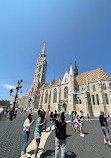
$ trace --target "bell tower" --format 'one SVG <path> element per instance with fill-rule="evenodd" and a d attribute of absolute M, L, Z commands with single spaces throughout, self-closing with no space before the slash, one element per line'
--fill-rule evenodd
<path fill-rule="evenodd" d="M 38 90 L 45 82 L 46 75 L 47 63 L 45 51 L 46 47 L 46 42 L 45 40 L 42 51 L 37 60 L 35 74 L 32 86 L 34 89 L 34 91 Z"/>
<path fill-rule="evenodd" d="M 36 95 L 36 91 L 40 89 L 40 88 L 45 82 L 46 75 L 47 63 L 45 51 L 46 47 L 46 42 L 45 40 L 42 51 L 39 56 L 37 60 L 35 72 L 34 79 L 29 92 L 28 104 L 28 108 L 29 106 L 31 109 L 36 108 L 36 109 L 38 108 L 39 100 L 39 99 Z"/>

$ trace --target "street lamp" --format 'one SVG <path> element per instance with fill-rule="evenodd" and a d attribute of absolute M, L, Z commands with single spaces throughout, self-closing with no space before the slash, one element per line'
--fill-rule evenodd
<path fill-rule="evenodd" d="M 16 88 L 16 95 L 15 96 L 11 94 L 14 92 L 13 91 L 13 89 L 10 90 L 10 95 L 11 95 L 14 97 L 13 106 L 12 113 L 11 111 L 12 115 L 14 115 L 15 108 L 17 97 L 18 99 L 18 93 L 19 91 L 22 87 L 21 82 L 22 84 L 23 80 L 18 80 L 18 86 Z M 10 116 L 10 120 L 13 120 L 11 118 L 12 116 Z M 21 92 L 22 94 L 22 89 Z"/>

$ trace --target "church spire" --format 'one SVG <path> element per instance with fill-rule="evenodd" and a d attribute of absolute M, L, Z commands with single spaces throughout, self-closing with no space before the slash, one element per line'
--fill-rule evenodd
<path fill-rule="evenodd" d="M 41 54 L 45 55 L 46 43 L 46 39 L 43 46 L 43 48 Z"/>
<path fill-rule="evenodd" d="M 78 74 L 78 70 L 76 62 L 76 58 L 75 60 L 75 64 L 74 73 L 75 78 Z"/>

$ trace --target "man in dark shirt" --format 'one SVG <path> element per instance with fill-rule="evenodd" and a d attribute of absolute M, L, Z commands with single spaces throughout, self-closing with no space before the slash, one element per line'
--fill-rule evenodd
<path fill-rule="evenodd" d="M 100 111 L 100 117 L 99 115 L 100 123 L 104 136 L 104 144 L 108 144 L 110 146 L 111 145 L 109 133 L 109 130 L 106 118 L 104 116 L 104 112 L 102 111 Z"/>
<path fill-rule="evenodd" d="M 55 145 L 55 158 L 58 158 L 59 154 L 58 156 L 59 153 L 59 149 L 61 148 L 61 158 L 65 158 L 65 154 L 66 142 L 66 124 L 64 114 L 63 112 L 60 117 L 60 120 L 56 120 L 55 122 L 56 126 L 56 130 Z"/>
<path fill-rule="evenodd" d="M 56 131 L 56 126 L 55 122 L 57 118 L 58 115 L 56 110 L 55 109 L 54 120 L 54 126 Z"/>

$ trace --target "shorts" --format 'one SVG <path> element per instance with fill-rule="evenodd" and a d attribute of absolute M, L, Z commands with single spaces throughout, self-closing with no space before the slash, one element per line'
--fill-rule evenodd
<path fill-rule="evenodd" d="M 80 122 L 80 128 L 83 128 L 84 123 L 82 122 Z"/>
<path fill-rule="evenodd" d="M 34 137 L 35 139 L 40 138 L 41 138 L 41 133 L 36 131 L 34 131 Z"/>
<path fill-rule="evenodd" d="M 102 126 L 102 130 L 104 134 L 106 137 L 109 136 L 109 131 L 105 128 L 107 127 Z"/>

